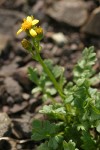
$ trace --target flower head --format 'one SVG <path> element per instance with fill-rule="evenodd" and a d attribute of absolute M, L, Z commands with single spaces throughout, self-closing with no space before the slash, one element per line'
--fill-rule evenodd
<path fill-rule="evenodd" d="M 35 17 L 29 16 L 25 19 L 24 18 L 22 25 L 21 23 L 21 27 L 17 32 L 17 34 L 19 34 L 23 31 L 29 31 L 30 35 L 34 37 L 37 35 L 37 32 L 32 28 L 40 21 L 36 19 L 33 18 Z"/>
<path fill-rule="evenodd" d="M 35 30 L 37 34 L 43 34 L 43 29 L 40 27 L 36 27 Z"/>

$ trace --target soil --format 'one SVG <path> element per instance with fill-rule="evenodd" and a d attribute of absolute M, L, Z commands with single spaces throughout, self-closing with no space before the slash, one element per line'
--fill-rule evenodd
<path fill-rule="evenodd" d="M 65 67 L 65 75 L 68 81 L 72 80 L 73 75 L 72 70 L 78 59 L 80 59 L 84 47 L 94 46 L 96 51 L 98 60 L 94 68 L 97 74 L 100 70 L 100 36 L 90 35 L 80 31 L 80 27 L 74 27 L 61 22 L 58 22 L 47 15 L 46 12 L 47 2 L 44 0 L 14 0 L 16 1 L 8 0 L 0 0 L 0 12 L 1 16 L 0 21 L 1 26 L 0 31 L 0 113 L 6 113 L 11 121 L 8 125 L 10 124 L 10 126 L 2 137 L 0 137 L 0 150 L 35 150 L 36 145 L 39 144 L 31 140 L 31 124 L 33 119 L 43 119 L 42 115 L 38 113 L 39 110 L 42 106 L 41 95 L 32 95 L 31 92 L 32 89 L 35 85 L 29 80 L 27 72 L 27 67 L 31 66 L 35 67 L 36 66 L 41 69 L 40 65 L 36 62 L 32 60 L 31 56 L 21 47 L 21 40 L 27 35 L 23 34 L 16 36 L 16 32 L 20 26 L 20 23 L 23 18 L 29 15 L 33 15 L 40 20 L 40 24 L 44 30 L 44 38 L 41 42 L 42 50 L 41 54 L 43 58 L 49 58 L 53 60 L 55 64 L 58 64 Z M 90 12 L 99 6 L 99 1 L 88 0 L 89 8 Z M 58 42 L 52 36 L 58 33 L 62 33 L 67 41 L 60 43 Z M 95 85 L 100 91 L 100 81 Z M 54 0 L 48 0 L 49 5 Z"/>

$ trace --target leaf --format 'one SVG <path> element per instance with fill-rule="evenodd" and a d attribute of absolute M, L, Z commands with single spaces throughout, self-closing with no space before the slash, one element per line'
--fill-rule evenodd
<path fill-rule="evenodd" d="M 50 106 L 45 105 L 42 110 L 38 111 L 45 114 L 52 114 L 56 115 L 59 114 L 57 115 L 64 114 L 62 115 L 66 114 L 65 108 L 64 107 L 54 108 L 53 105 L 48 105 Z"/>
<path fill-rule="evenodd" d="M 46 88 L 46 92 L 51 95 L 55 95 L 57 92 L 55 88 Z"/>
<path fill-rule="evenodd" d="M 43 91 L 42 90 L 42 88 L 41 87 L 37 87 L 32 89 L 32 94 L 39 92 Z"/>
<path fill-rule="evenodd" d="M 39 146 L 38 146 L 36 150 L 51 150 L 48 146 L 48 142 L 44 142 L 46 143 L 43 143 Z"/>
<path fill-rule="evenodd" d="M 72 96 L 74 95 L 70 95 L 66 97 L 65 100 L 66 105 L 67 103 L 71 103 L 72 102 L 74 97 Z"/>
<path fill-rule="evenodd" d="M 96 53 L 94 53 L 94 47 L 92 46 L 93 47 L 86 48 L 83 50 L 82 57 L 80 61 L 79 61 L 75 67 L 73 72 L 74 74 L 74 79 L 77 83 L 77 79 L 79 79 L 83 77 L 84 78 L 88 78 L 93 75 L 94 71 L 93 72 L 92 66 L 95 64 L 96 60 Z"/>
<path fill-rule="evenodd" d="M 48 142 L 48 146 L 53 150 L 57 150 L 60 146 L 61 141 L 62 143 L 63 137 L 62 135 L 57 135 L 51 138 L 50 139 Z"/>
<path fill-rule="evenodd" d="M 35 69 L 34 69 L 30 67 L 29 66 L 28 71 L 29 78 L 33 83 L 38 84 L 38 75 L 36 67 Z"/>
<path fill-rule="evenodd" d="M 52 70 L 53 66 L 53 61 L 50 59 L 45 59 L 44 62 L 49 69 Z"/>
<path fill-rule="evenodd" d="M 88 149 L 92 150 L 96 150 L 97 146 L 96 148 L 96 143 L 95 142 L 88 132 L 84 131 L 82 133 L 82 137 L 81 138 L 83 142 L 82 147 L 84 150 L 90 150 Z"/>
<path fill-rule="evenodd" d="M 50 136 L 56 132 L 56 125 L 52 123 L 52 124 L 48 121 L 44 121 L 34 120 L 32 124 L 32 139 L 36 141 L 37 141 L 50 138 Z"/>
<path fill-rule="evenodd" d="M 63 73 L 64 72 L 64 68 L 60 66 L 56 65 L 57 66 L 54 66 L 52 71 L 55 77 L 56 78 L 60 77 Z"/>
<path fill-rule="evenodd" d="M 76 145 L 71 139 L 68 143 L 65 141 L 63 142 L 63 146 L 64 150 L 79 150 L 75 148 L 75 144 Z"/>
<path fill-rule="evenodd" d="M 100 134 L 100 120 L 97 120 L 96 124 L 96 128 L 97 132 L 99 132 Z"/>
<path fill-rule="evenodd" d="M 47 106 L 45 105 L 42 110 L 38 111 L 41 113 L 46 114 L 49 116 L 54 118 L 52 119 L 57 119 L 64 120 L 66 116 L 66 112 L 64 107 L 62 106 L 61 106 L 57 108 L 52 105 Z"/>

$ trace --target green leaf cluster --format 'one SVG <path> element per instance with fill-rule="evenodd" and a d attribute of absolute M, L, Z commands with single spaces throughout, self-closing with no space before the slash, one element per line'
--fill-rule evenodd
<path fill-rule="evenodd" d="M 64 70 L 62 67 L 58 66 L 54 66 L 51 60 L 46 60 L 44 61 L 46 65 L 52 73 L 56 80 L 60 88 L 63 92 L 64 96 L 61 100 L 56 100 L 57 91 L 56 90 L 51 81 L 48 77 L 44 70 L 43 71 L 40 76 L 38 73 L 36 69 L 29 68 L 29 73 L 30 79 L 38 86 L 33 89 L 33 93 L 40 91 L 46 99 L 50 98 L 52 100 L 51 101 L 50 105 L 44 105 L 42 109 L 39 112 L 45 115 L 46 115 L 48 120 L 42 121 L 38 120 L 34 120 L 32 126 L 33 127 L 32 132 L 32 139 L 36 141 L 41 141 L 42 143 L 37 148 L 37 150 L 92 150 L 99 150 L 100 148 L 100 91 L 93 87 L 93 81 L 94 75 L 96 80 L 95 72 L 93 69 L 93 65 L 95 64 L 96 60 L 96 55 L 93 47 L 89 47 L 91 48 L 85 48 L 82 54 L 82 58 L 80 60 L 76 65 L 74 68 L 73 73 L 73 81 L 69 82 L 66 81 L 64 75 Z"/>

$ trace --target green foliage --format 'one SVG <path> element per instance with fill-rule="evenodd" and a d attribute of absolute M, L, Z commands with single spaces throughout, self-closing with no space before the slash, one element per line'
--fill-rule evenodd
<path fill-rule="evenodd" d="M 88 78 L 93 75 L 94 72 L 92 67 L 95 63 L 96 59 L 97 61 L 96 57 L 96 53 L 94 53 L 94 47 L 92 46 L 93 47 L 85 48 L 82 54 L 83 57 L 82 58 L 75 67 L 74 70 L 74 74 L 75 80 L 82 78 Z"/>
<path fill-rule="evenodd" d="M 29 75 L 30 79 L 37 85 L 32 91 L 34 95 L 35 92 L 40 92 L 43 96 L 46 100 L 50 99 L 51 101 L 50 105 L 44 105 L 42 109 L 39 112 L 46 115 L 49 121 L 44 121 L 34 120 L 32 126 L 33 127 L 32 132 L 32 139 L 36 141 L 44 141 L 37 148 L 37 150 L 93 150 L 99 150 L 100 146 L 100 93 L 97 89 L 92 87 L 94 79 L 96 80 L 96 76 L 94 76 L 94 72 L 93 67 L 96 61 L 96 54 L 94 53 L 94 49 L 95 48 L 91 47 L 89 48 L 85 48 L 82 54 L 82 57 L 75 67 L 73 73 L 74 77 L 72 82 L 68 82 L 65 80 L 63 67 L 58 66 L 54 66 L 52 61 L 50 60 L 45 60 L 44 63 L 50 71 L 55 79 L 55 80 L 51 80 L 47 74 L 46 69 L 42 70 L 41 74 L 40 75 L 36 69 L 29 68 Z M 60 100 L 56 99 L 57 92 L 63 94 L 63 95 Z M 57 81 L 57 86 L 55 86 L 56 84 L 52 82 L 56 80 Z"/>
<path fill-rule="evenodd" d="M 73 143 L 71 139 L 68 143 L 65 141 L 63 143 L 64 150 L 79 150 L 76 148 L 75 147 L 76 144 L 74 142 Z"/>
<path fill-rule="evenodd" d="M 32 129 L 33 135 L 32 133 L 32 138 L 36 140 L 36 141 L 41 140 L 48 138 L 50 138 L 52 135 L 53 134 L 56 132 L 56 125 L 54 124 L 50 124 L 50 122 L 48 121 L 42 122 L 38 120 L 34 120 L 33 125 L 32 123 L 33 131 Z"/>

